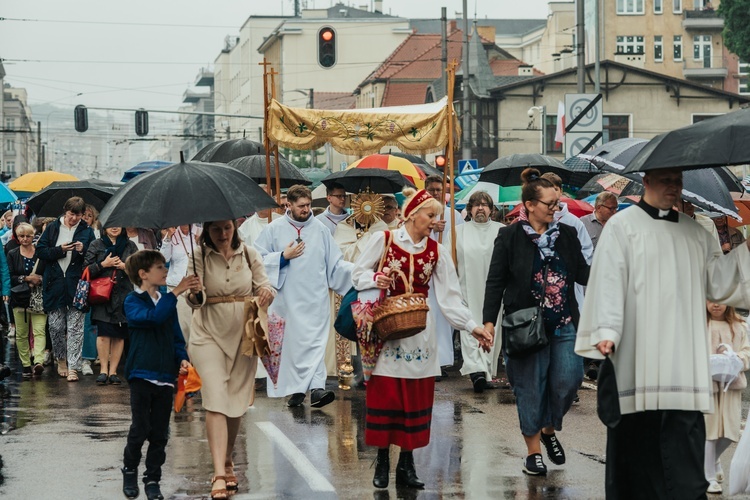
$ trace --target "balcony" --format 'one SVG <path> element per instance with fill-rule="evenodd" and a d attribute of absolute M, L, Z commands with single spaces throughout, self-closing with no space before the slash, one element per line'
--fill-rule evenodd
<path fill-rule="evenodd" d="M 722 56 L 717 56 L 710 59 L 695 60 L 691 58 L 683 62 L 683 78 L 690 80 L 717 80 L 724 79 L 728 76 L 727 62 Z"/>
<path fill-rule="evenodd" d="M 198 102 L 202 99 L 207 99 L 211 97 L 211 95 L 207 93 L 200 93 L 192 91 L 188 89 L 184 92 L 183 97 L 183 103 L 191 103 L 193 104 Z"/>
<path fill-rule="evenodd" d="M 214 83 L 214 73 L 206 68 L 201 68 L 197 75 L 196 80 L 194 86 L 207 86 L 212 87 Z"/>
<path fill-rule="evenodd" d="M 724 19 L 714 10 L 709 11 L 703 10 L 688 10 L 683 12 L 683 17 L 682 25 L 685 30 L 690 31 L 722 31 L 724 27 Z"/>

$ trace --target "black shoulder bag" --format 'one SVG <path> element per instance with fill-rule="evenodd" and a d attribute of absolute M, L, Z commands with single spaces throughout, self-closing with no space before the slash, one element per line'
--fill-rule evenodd
<path fill-rule="evenodd" d="M 545 329 L 543 317 L 543 309 L 546 292 L 549 262 L 545 262 L 543 277 L 543 288 L 539 305 L 519 310 L 510 314 L 504 315 L 501 325 L 503 329 L 503 347 L 509 358 L 522 358 L 539 351 L 549 344 Z"/>

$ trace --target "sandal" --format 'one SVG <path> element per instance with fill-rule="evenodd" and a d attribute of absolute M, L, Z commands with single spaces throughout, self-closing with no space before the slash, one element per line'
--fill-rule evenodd
<path fill-rule="evenodd" d="M 69 382 L 78 382 L 79 378 L 76 371 L 77 370 L 72 370 L 72 369 L 68 371 L 67 380 Z"/>
<path fill-rule="evenodd" d="M 67 361 L 63 359 L 59 359 L 57 364 L 57 368 L 58 374 L 61 378 L 65 378 L 68 376 L 68 372 Z"/>
<path fill-rule="evenodd" d="M 234 464 L 231 462 L 225 464 L 225 474 L 226 490 L 238 490 L 238 483 L 236 475 L 234 473 Z"/>
<path fill-rule="evenodd" d="M 226 500 L 230 497 L 226 486 L 226 476 L 214 476 L 211 481 L 212 486 L 217 480 L 221 480 L 225 482 L 225 487 L 223 488 L 212 489 L 210 493 L 210 498 L 214 500 Z"/>

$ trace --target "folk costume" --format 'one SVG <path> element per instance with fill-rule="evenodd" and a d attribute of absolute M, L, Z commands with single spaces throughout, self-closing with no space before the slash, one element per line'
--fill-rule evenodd
<path fill-rule="evenodd" d="M 492 221 L 481 223 L 471 220 L 456 228 L 457 271 L 463 297 L 475 321 L 481 322 L 485 291 L 485 285 L 489 269 L 495 239 L 499 230 L 505 225 Z M 501 343 L 501 335 L 496 335 L 496 340 L 489 354 L 481 349 L 477 340 L 472 336 L 471 331 L 462 330 L 460 338 L 463 363 L 460 371 L 461 375 L 469 375 L 473 373 L 483 372 L 489 382 L 496 373 Z M 445 246 L 450 249 L 451 243 L 449 232 Z M 495 324 L 499 327 L 499 317 Z"/>
<path fill-rule="evenodd" d="M 328 227 L 311 215 L 305 222 L 296 221 L 288 214 L 270 223 L 261 233 L 254 244 L 262 256 L 271 285 L 279 291 L 268 311 L 269 323 L 278 318 L 284 319 L 284 337 L 277 384 L 267 384 L 268 397 L 277 397 L 306 392 L 311 389 L 324 388 L 327 374 L 324 358 L 329 337 L 331 311 L 330 296 L 320 292 L 329 288 L 343 296 L 351 286 L 351 274 L 352 264 L 344 261 Z M 287 245 L 294 241 L 305 241 L 305 251 L 301 256 L 287 261 L 282 254 Z"/>
<path fill-rule="evenodd" d="M 706 332 L 706 299 L 719 303 L 742 307 L 750 303 L 750 252 L 745 244 L 726 255 L 722 254 L 712 235 L 685 214 L 653 208 L 642 200 L 637 206 L 617 214 L 608 221 L 599 240 L 577 335 L 576 351 L 579 355 L 596 359 L 604 358 L 595 347 L 601 341 L 613 341 L 616 351 L 610 356 L 615 369 L 622 418 L 616 428 L 608 428 L 606 490 L 608 498 L 696 498 L 705 495 L 708 484 L 704 477 L 703 465 L 706 431 L 702 412 L 713 411 L 713 386 L 709 371 L 709 342 Z"/>
<path fill-rule="evenodd" d="M 432 407 L 434 399 L 434 378 L 441 373 L 438 355 L 438 340 L 434 330 L 434 316 L 428 313 L 426 329 L 412 337 L 385 342 L 367 386 L 366 403 L 367 410 L 365 436 L 366 444 L 383 448 L 393 444 L 407 450 L 423 447 L 429 443 Z M 388 231 L 375 233 L 370 243 L 357 260 L 352 276 L 355 288 L 362 290 L 376 288 L 375 274 L 382 256 L 386 252 L 385 266 L 393 270 L 399 270 L 413 279 L 413 292 L 435 295 L 441 312 L 454 328 L 471 331 L 477 326 L 468 308 L 463 305 L 458 279 L 449 253 L 434 240 L 426 237 L 415 243 L 404 226 L 392 233 Z M 427 192 L 420 190 L 404 212 L 406 217 L 423 206 Z M 403 294 L 409 286 L 397 277 L 389 291 L 390 296 Z M 386 241 L 392 241 L 386 248 Z"/>

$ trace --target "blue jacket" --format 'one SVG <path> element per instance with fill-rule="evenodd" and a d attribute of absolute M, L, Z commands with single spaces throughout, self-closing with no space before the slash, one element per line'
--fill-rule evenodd
<path fill-rule="evenodd" d="M 5 253 L 4 251 L 0 251 L 0 276 L 2 291 L 2 296 L 10 296 L 11 282 L 9 269 Z"/>
<path fill-rule="evenodd" d="M 162 294 L 161 298 L 155 306 L 148 293 L 138 293 L 134 291 L 126 297 L 124 306 L 130 337 L 130 344 L 124 372 L 127 381 L 135 378 L 170 383 L 174 383 L 178 375 L 181 362 L 189 359 L 186 351 L 184 338 L 180 328 L 176 310 L 177 298 L 171 293 Z"/>
<path fill-rule="evenodd" d="M 71 305 L 83 270 L 84 257 L 90 244 L 95 238 L 93 231 L 82 219 L 79 223 L 73 237 L 73 241 L 79 241 L 84 244 L 81 252 L 72 251 L 71 261 L 66 272 L 64 272 L 57 261 L 63 258 L 65 253 L 60 246 L 56 245 L 60 230 L 61 221 L 57 219 L 47 225 L 37 244 L 36 256 L 46 263 L 43 279 L 43 299 L 45 312 L 57 310 Z"/>

